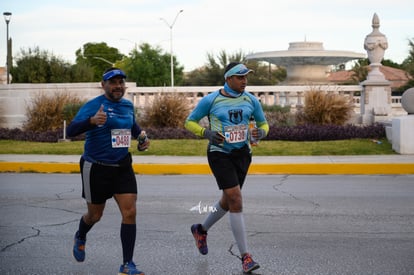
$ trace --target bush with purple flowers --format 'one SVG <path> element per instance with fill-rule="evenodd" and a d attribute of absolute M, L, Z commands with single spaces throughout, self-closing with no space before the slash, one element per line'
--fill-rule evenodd
<path fill-rule="evenodd" d="M 362 138 L 371 139 L 378 139 L 385 138 L 385 127 L 379 124 L 365 126 L 351 125 L 340 126 L 336 125 L 309 125 L 287 126 L 271 126 L 269 133 L 265 140 L 277 140 L 300 141 L 315 141 L 338 140 Z M 64 137 L 62 129 L 39 132 L 29 131 L 24 131 L 20 129 L 14 129 L 0 128 L 0 140 L 17 140 L 43 142 L 56 142 Z M 190 139 L 199 138 L 185 129 L 181 128 L 171 128 L 165 127 L 161 128 L 149 127 L 145 129 L 149 138 L 154 139 Z M 85 139 L 83 135 L 71 139 L 74 140 L 80 140 Z"/>
<path fill-rule="evenodd" d="M 315 141 L 338 140 L 362 138 L 369 138 L 380 139 L 385 137 L 385 127 L 380 124 L 368 125 L 364 126 L 352 125 L 351 124 L 342 126 L 334 125 L 314 125 L 306 124 L 308 125 L 286 126 L 278 126 L 270 127 L 270 130 L 266 140 L 278 140 L 301 141 Z"/>

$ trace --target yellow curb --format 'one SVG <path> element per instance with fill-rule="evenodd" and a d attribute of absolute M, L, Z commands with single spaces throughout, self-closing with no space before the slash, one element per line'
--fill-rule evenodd
<path fill-rule="evenodd" d="M 252 164 L 249 170 L 249 174 L 306 174 L 310 175 L 327 174 L 368 174 L 414 174 L 414 163 L 401 163 L 397 164 L 383 163 L 370 164 L 364 163 L 318 163 L 314 164 L 304 163 L 296 163 L 292 164 Z"/>
<path fill-rule="evenodd" d="M 374 164 L 360 163 L 318 163 L 314 164 L 304 163 L 278 163 L 276 164 L 252 164 L 249 170 L 249 175 L 290 174 L 312 175 L 331 174 L 414 174 L 414 163 L 378 163 Z M 49 173 L 80 173 L 79 163 L 55 163 L 33 162 L 0 162 L 0 172 L 26 172 Z M 211 174 L 208 164 L 168 164 L 146 163 L 144 164 L 133 164 L 135 173 L 140 174 L 154 175 L 159 174 L 163 175 L 202 174 Z"/>
<path fill-rule="evenodd" d="M 34 162 L 0 162 L 0 172 L 26 172 L 49 173 L 79 173 L 80 171 L 79 164 L 75 163 L 56 163 Z"/>

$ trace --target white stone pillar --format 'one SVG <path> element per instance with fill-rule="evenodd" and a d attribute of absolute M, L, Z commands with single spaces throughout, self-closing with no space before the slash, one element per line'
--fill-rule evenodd
<path fill-rule="evenodd" d="M 367 51 L 370 64 L 370 70 L 367 76 L 367 79 L 361 83 L 364 88 L 361 95 L 361 122 L 364 124 L 371 124 L 377 122 L 386 121 L 390 119 L 392 113 L 391 98 L 391 89 L 390 82 L 386 80 L 384 76 L 380 71 L 381 62 L 384 56 L 384 52 L 388 47 L 387 37 L 379 31 L 379 18 L 375 13 L 372 20 L 372 25 L 373 31 L 365 37 L 364 47 Z"/>
<path fill-rule="evenodd" d="M 404 116 L 397 117 L 392 119 L 392 149 L 398 153 L 403 154 L 414 154 L 414 88 L 410 88 L 404 92 L 401 99 L 402 103 L 402 107 L 407 111 L 408 115 Z"/>

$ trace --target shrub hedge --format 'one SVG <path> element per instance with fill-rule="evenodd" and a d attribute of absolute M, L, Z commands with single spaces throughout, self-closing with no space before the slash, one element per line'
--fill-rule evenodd
<path fill-rule="evenodd" d="M 330 125 L 309 125 L 287 126 L 271 126 L 266 140 L 278 140 L 301 141 L 315 141 L 340 140 L 358 138 L 368 138 L 379 139 L 385 137 L 385 126 L 378 124 L 364 126 L 352 125 L 344 125 L 346 126 Z M 28 131 L 24 131 L 20 129 L 14 129 L 0 128 L 0 139 L 5 140 L 16 140 L 42 142 L 56 142 L 63 137 L 63 130 L 61 129 L 40 132 Z M 169 127 L 158 128 L 150 127 L 145 129 L 149 138 L 154 139 L 193 139 L 198 137 L 183 128 L 167 128 Z M 83 135 L 70 139 L 75 140 L 83 140 L 84 136 Z"/>
<path fill-rule="evenodd" d="M 342 126 L 338 125 L 314 125 L 306 124 L 308 125 L 285 126 L 277 127 L 279 126 L 270 127 L 269 135 L 265 138 L 268 140 L 278 140 L 301 141 L 315 141 L 340 140 L 358 138 L 373 138 L 377 139 L 384 138 L 386 135 L 384 125 L 378 124 L 363 126 L 351 125 L 351 124 Z"/>

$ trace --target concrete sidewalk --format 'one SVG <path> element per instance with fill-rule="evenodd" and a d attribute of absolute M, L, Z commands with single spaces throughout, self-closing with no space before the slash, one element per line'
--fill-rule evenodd
<path fill-rule="evenodd" d="M 414 174 L 414 155 L 368 155 L 366 156 L 253 156 L 253 161 L 249 171 L 250 174 Z M 28 172 L 51 173 L 79 173 L 79 155 L 20 155 L 0 154 L 0 172 Z M 137 174 L 211 174 L 210 170 L 208 166 L 206 157 L 202 156 L 198 157 L 156 156 L 133 156 L 134 165 L 134 169 Z"/>

